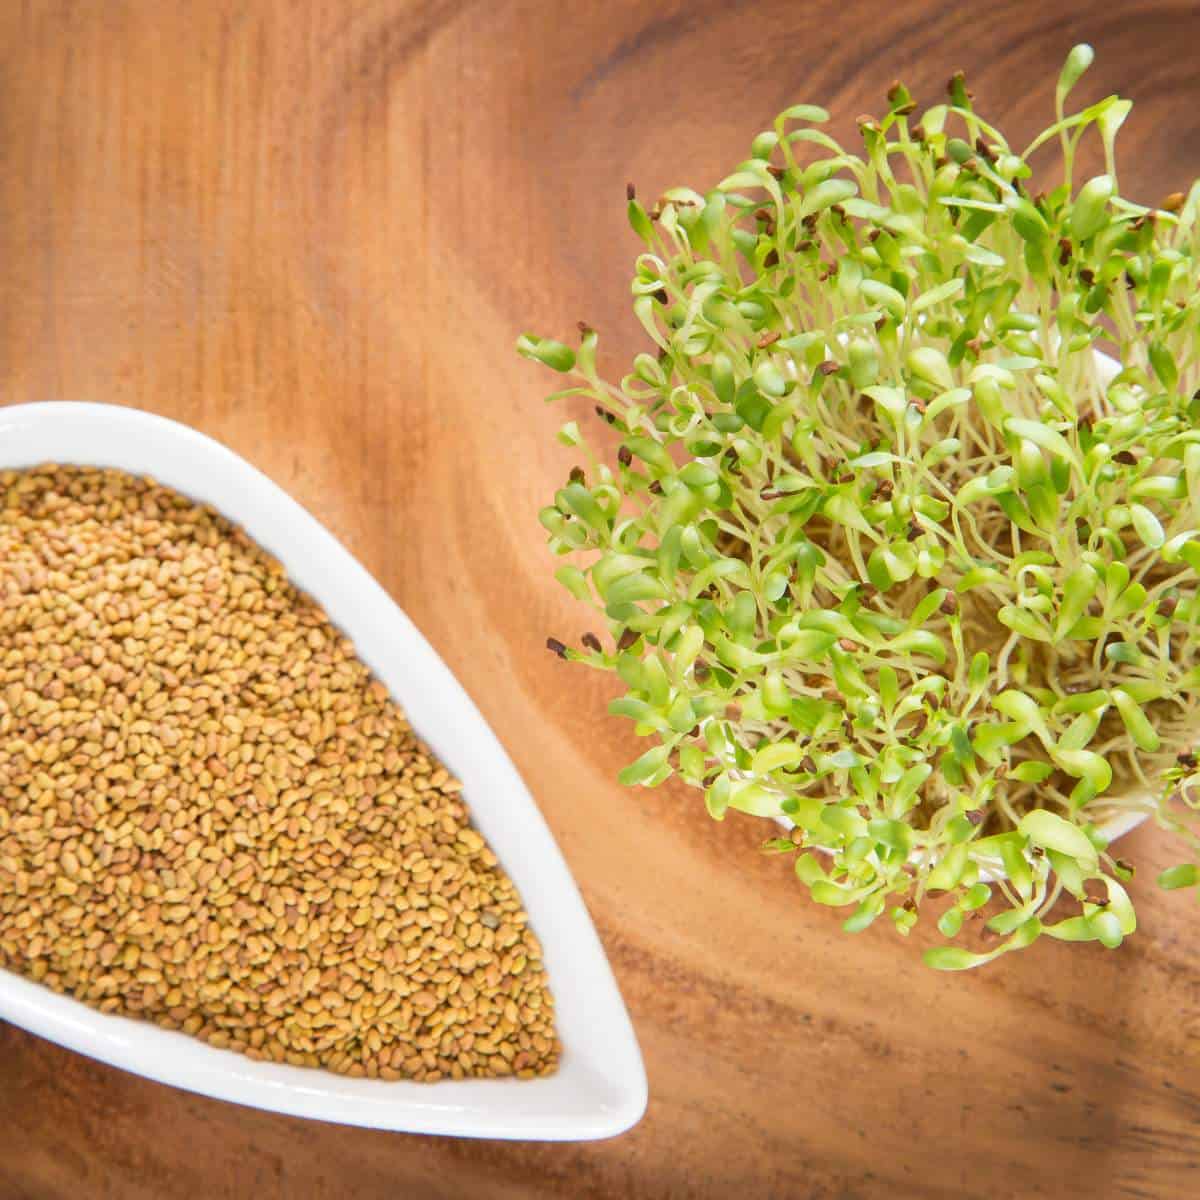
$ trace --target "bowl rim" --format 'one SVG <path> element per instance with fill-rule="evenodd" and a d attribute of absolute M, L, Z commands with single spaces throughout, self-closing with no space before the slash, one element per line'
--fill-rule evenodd
<path fill-rule="evenodd" d="M 535 802 L 485 719 L 436 651 L 365 567 L 307 510 L 239 454 L 188 425 L 134 408 L 81 401 L 47 401 L 0 408 L 0 471 L 53 463 L 115 468 L 150 477 L 222 512 L 281 562 L 294 583 L 313 596 L 406 711 L 419 735 L 462 781 L 472 818 L 517 887 L 543 948 L 563 1051 L 557 1074 L 546 1078 L 418 1082 L 354 1079 L 319 1070 L 258 1062 L 140 1020 L 103 1013 L 15 974 L 0 969 L 0 1017 L 63 1046 L 148 1078 L 213 1097 L 291 1115 L 390 1130 L 475 1137 L 584 1141 L 613 1136 L 633 1126 L 645 1112 L 649 1089 L 634 1029 L 582 896 Z"/>

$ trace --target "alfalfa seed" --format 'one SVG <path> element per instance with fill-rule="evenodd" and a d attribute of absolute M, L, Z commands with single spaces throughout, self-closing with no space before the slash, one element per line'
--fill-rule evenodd
<path fill-rule="evenodd" d="M 560 1054 L 541 951 L 514 887 L 470 821 L 458 784 L 414 736 L 403 715 L 320 608 L 288 581 L 280 565 L 217 513 L 151 481 L 113 470 L 50 466 L 0 473 L 0 965 L 109 1012 L 144 1018 L 255 1058 L 387 1080 L 547 1074 Z"/>

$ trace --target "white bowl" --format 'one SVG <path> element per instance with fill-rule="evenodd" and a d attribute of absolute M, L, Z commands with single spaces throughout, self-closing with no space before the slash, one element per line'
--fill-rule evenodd
<path fill-rule="evenodd" d="M 148 476 L 218 509 L 280 560 L 295 583 L 315 597 L 410 716 L 414 728 L 461 781 L 475 821 L 519 890 L 544 951 L 563 1049 L 559 1071 L 549 1078 L 448 1081 L 421 1083 L 346 1078 L 324 1071 L 257 1062 L 145 1022 L 104 1014 L 11 973 L 0 971 L 0 1017 L 74 1050 L 152 1079 L 225 1100 L 303 1117 L 392 1130 L 498 1138 L 581 1140 L 617 1135 L 639 1121 L 647 1102 L 647 1081 L 629 1017 L 581 896 L 541 815 L 505 752 L 473 703 L 423 636 L 361 564 L 308 512 L 238 455 L 189 427 L 131 409 L 84 403 L 39 403 L 0 409 L 0 469 L 54 462 L 113 467 Z"/>

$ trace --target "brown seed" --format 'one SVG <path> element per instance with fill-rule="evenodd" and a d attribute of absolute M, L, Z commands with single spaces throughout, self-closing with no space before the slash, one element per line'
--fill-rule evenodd
<path fill-rule="evenodd" d="M 622 633 L 617 644 L 617 649 L 623 652 L 629 649 L 636 643 L 640 636 L 637 631 L 630 629 L 625 629 Z"/>
<path fill-rule="evenodd" d="M 288 582 L 279 564 L 216 513 L 153 483 L 114 471 L 52 466 L 0 475 L 0 804 L 0 964 L 108 1012 L 141 1017 L 253 1058 L 388 1080 L 552 1072 L 560 1054 L 542 961 L 514 888 L 468 817 L 457 782 L 417 741 L 399 709 L 316 605 Z M 491 1050 L 479 1057 L 460 1038 L 474 1020 Z"/>

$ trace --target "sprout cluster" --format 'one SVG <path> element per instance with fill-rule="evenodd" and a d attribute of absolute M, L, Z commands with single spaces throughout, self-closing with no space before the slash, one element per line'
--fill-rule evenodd
<path fill-rule="evenodd" d="M 616 445 L 613 462 L 570 421 L 559 436 L 585 458 L 540 515 L 567 589 L 607 618 L 609 640 L 586 633 L 579 648 L 549 641 L 562 656 L 618 673 L 628 691 L 610 706 L 654 744 L 620 775 L 623 783 L 655 786 L 674 774 L 703 791 L 713 818 L 731 809 L 793 823 L 768 849 L 795 854 L 795 871 L 818 903 L 851 908 L 845 928 L 858 932 L 884 913 L 906 934 L 928 893 L 948 893 L 937 924 L 948 940 L 989 900 L 1002 901 L 982 953 L 947 944 L 925 954 L 934 967 L 968 968 L 1046 936 L 1116 945 L 1136 927 L 1124 863 L 1108 854 L 1104 825 L 1125 810 L 1150 811 L 1194 852 L 1191 743 L 1200 724 L 1200 392 L 1199 185 L 1152 211 L 1119 196 L 1113 142 L 1131 104 L 1115 96 L 1067 116 L 1063 102 L 1093 56 L 1086 45 L 1072 50 L 1056 87 L 1056 121 L 1019 154 L 975 110 L 960 74 L 918 121 L 909 91 L 893 85 L 883 119 L 859 119 L 863 151 L 851 154 L 820 128 L 828 114 L 809 104 L 790 108 L 752 142 L 751 157 L 707 195 L 675 187 L 648 212 L 629 190 L 629 221 L 647 248 L 636 260 L 633 310 L 653 345 L 616 387 L 596 373 L 596 332 L 582 325 L 579 349 L 526 334 L 519 351 L 579 381 L 556 397 L 586 396 Z M 1106 172 L 1078 185 L 1072 169 L 1080 140 L 1091 131 L 1103 142 Z M 1031 194 L 1031 155 L 1057 147 L 1062 182 Z M 1186 862 L 1163 877 L 1166 887 L 1196 883 L 1197 868 Z"/>

